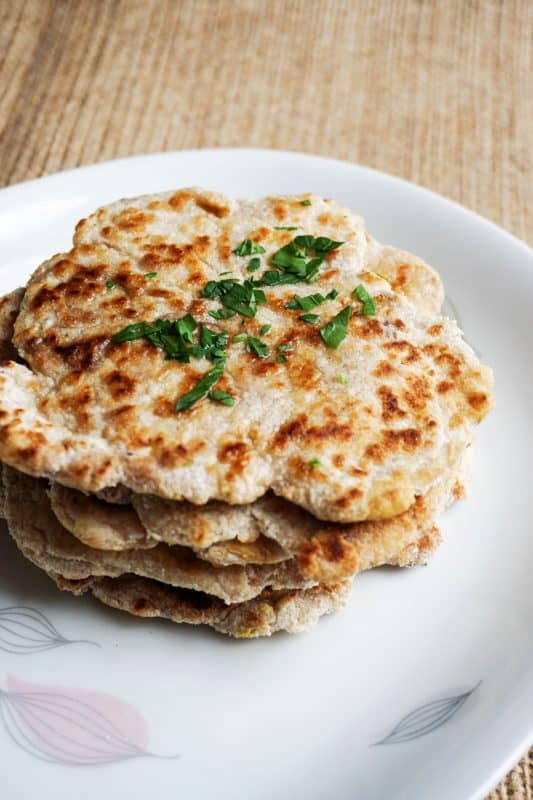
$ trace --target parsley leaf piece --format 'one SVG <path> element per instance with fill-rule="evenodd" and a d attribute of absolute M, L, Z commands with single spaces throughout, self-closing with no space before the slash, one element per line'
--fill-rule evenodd
<path fill-rule="evenodd" d="M 235 403 L 235 398 L 229 393 L 224 391 L 217 390 L 213 391 L 208 392 L 208 398 L 219 403 L 226 406 L 233 406 Z"/>
<path fill-rule="evenodd" d="M 259 244 L 255 242 L 250 239 L 246 238 L 231 252 L 236 255 L 241 256 L 245 256 L 262 253 L 266 252 L 265 248 Z"/>
<path fill-rule="evenodd" d="M 205 374 L 191 390 L 178 399 L 175 409 L 178 412 L 186 410 L 198 401 L 204 398 L 221 377 L 223 373 L 223 366 L 216 366 Z"/>
<path fill-rule="evenodd" d="M 344 374 L 340 373 L 338 377 L 338 381 L 344 385 L 348 385 L 349 381 L 347 377 Z"/>
<path fill-rule="evenodd" d="M 325 301 L 325 297 L 319 293 L 303 296 L 295 294 L 293 300 L 285 304 L 285 308 L 290 309 L 300 309 L 304 311 L 309 311 Z"/>
<path fill-rule="evenodd" d="M 107 289 L 110 290 L 116 287 L 116 283 L 112 280 L 111 279 L 106 281 L 106 285 L 105 283 Z"/>
<path fill-rule="evenodd" d="M 374 316 L 376 312 L 376 304 L 374 299 L 370 296 L 368 292 L 362 284 L 359 284 L 355 289 L 353 293 L 363 304 L 362 311 L 363 316 Z"/>
<path fill-rule="evenodd" d="M 282 364 L 287 362 L 287 356 L 283 355 L 278 355 L 275 360 L 276 360 L 276 363 Z"/>
<path fill-rule="evenodd" d="M 310 206 L 312 205 L 312 201 L 309 199 L 303 199 L 305 200 L 301 200 L 300 203 L 303 206 Z"/>
<path fill-rule="evenodd" d="M 268 346 L 258 338 L 251 336 L 247 336 L 247 344 L 249 351 L 261 358 L 266 358 L 269 354 Z"/>
<path fill-rule="evenodd" d="M 243 332 L 237 335 L 233 338 L 233 342 L 236 343 L 244 341 L 247 339 L 247 334 Z"/>
<path fill-rule="evenodd" d="M 313 469 L 321 465 L 322 462 L 318 458 L 314 458 L 308 461 L 308 465 Z"/>
<path fill-rule="evenodd" d="M 306 278 L 306 265 L 305 254 L 301 251 L 291 242 L 278 250 L 272 257 L 272 263 L 277 266 L 302 278 Z"/>
<path fill-rule="evenodd" d="M 227 344 L 229 336 L 228 332 L 220 332 L 214 331 L 202 325 L 200 331 L 200 346 L 203 356 L 220 366 L 225 362 L 226 355 L 224 349 Z"/>
<path fill-rule="evenodd" d="M 236 312 L 230 309 L 226 308 L 222 308 L 214 311 L 209 311 L 209 316 L 217 320 L 228 319 L 236 315 Z"/>
<path fill-rule="evenodd" d="M 265 293 L 260 289 L 254 289 L 254 293 L 256 302 L 259 304 L 267 304 L 267 299 Z"/>
<path fill-rule="evenodd" d="M 325 344 L 332 349 L 336 349 L 341 343 L 347 335 L 349 321 L 351 313 L 351 306 L 346 306 L 326 324 L 320 328 L 320 334 Z"/>
<path fill-rule="evenodd" d="M 233 270 L 228 270 L 220 273 L 219 274 L 220 277 L 225 275 L 232 274 L 233 272 Z"/>
<path fill-rule="evenodd" d="M 277 271 L 266 271 L 261 276 L 258 285 L 271 286 L 285 285 L 288 284 L 299 283 L 301 279 L 297 276 L 288 272 L 284 273 Z"/>
<path fill-rule="evenodd" d="M 308 313 L 299 316 L 299 319 L 309 324 L 313 324 L 316 323 L 319 318 L 319 314 Z"/>
<path fill-rule="evenodd" d="M 252 318 L 255 317 L 257 310 L 257 303 L 252 280 L 246 280 L 241 284 L 233 284 L 230 290 L 221 296 L 221 301 L 224 306 L 244 316 Z"/>
<path fill-rule="evenodd" d="M 253 272 L 257 271 L 260 267 L 261 266 L 261 262 L 259 257 L 255 256 L 255 257 L 251 258 L 247 266 L 247 271 L 249 272 Z"/>
<path fill-rule="evenodd" d="M 293 348 L 293 344 L 291 343 L 287 343 L 282 345 L 278 346 L 278 351 L 283 352 L 287 352 L 292 350 Z"/>
<path fill-rule="evenodd" d="M 266 324 L 262 326 L 260 330 L 260 334 L 261 336 L 265 335 L 271 330 L 272 326 L 271 324 Z"/>
<path fill-rule="evenodd" d="M 156 277 L 158 274 L 158 272 L 149 272 L 144 274 L 144 278 L 146 278 L 148 279 Z"/>
<path fill-rule="evenodd" d="M 141 321 L 127 326 L 113 335 L 111 340 L 116 343 L 124 343 L 124 342 L 136 340 L 157 332 L 156 328 L 145 321 Z"/>
<path fill-rule="evenodd" d="M 199 325 L 197 323 L 193 316 L 189 314 L 184 317 L 176 321 L 175 325 L 178 335 L 182 338 L 184 342 L 191 343 L 193 342 L 193 335 Z"/>
<path fill-rule="evenodd" d="M 283 231 L 292 231 L 297 230 L 298 226 L 274 226 L 274 230 Z"/>
<path fill-rule="evenodd" d="M 317 252 L 325 253 L 338 248 L 344 244 L 345 242 L 335 241 L 327 237 L 315 237 L 313 247 Z"/>
<path fill-rule="evenodd" d="M 339 294 L 338 290 L 334 288 L 325 296 L 325 300 L 334 300 Z"/>

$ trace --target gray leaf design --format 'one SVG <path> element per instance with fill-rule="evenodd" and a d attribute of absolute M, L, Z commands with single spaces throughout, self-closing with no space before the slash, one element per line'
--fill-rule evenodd
<path fill-rule="evenodd" d="M 43 651 L 70 644 L 80 643 L 89 644 L 100 647 L 98 643 L 87 640 L 69 640 L 64 637 L 41 611 L 29 607 L 19 606 L 0 608 L 0 650 L 14 654 L 29 654 Z"/>
<path fill-rule="evenodd" d="M 95 766 L 123 761 L 144 756 L 155 756 L 147 750 L 148 737 L 148 727 L 143 717 L 132 706 L 113 696 L 83 689 L 54 689 L 26 684 L 15 678 L 8 677 L 8 691 L 0 690 L 0 719 L 12 741 L 29 754 L 41 760 L 67 766 Z"/>
<path fill-rule="evenodd" d="M 465 693 L 431 702 L 419 707 L 402 718 L 386 737 L 375 743 L 376 745 L 395 744 L 410 741 L 426 735 L 439 728 L 455 715 L 481 683 L 481 682 Z"/>

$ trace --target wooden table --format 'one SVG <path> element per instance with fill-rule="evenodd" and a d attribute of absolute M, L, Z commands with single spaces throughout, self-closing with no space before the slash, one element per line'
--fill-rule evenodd
<path fill-rule="evenodd" d="M 273 147 L 318 153 L 365 164 L 407 178 L 461 202 L 532 244 L 533 220 L 531 213 L 533 63 L 533 0 L 423 0 L 71 0 L 0 0 L 0 186 L 79 165 L 126 155 L 172 149 L 220 146 Z M 491 796 L 491 800 L 523 800 L 532 798 L 533 749 Z"/>

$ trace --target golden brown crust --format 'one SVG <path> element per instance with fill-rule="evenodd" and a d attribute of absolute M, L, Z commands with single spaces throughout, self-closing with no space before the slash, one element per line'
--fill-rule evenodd
<path fill-rule="evenodd" d="M 452 322 L 428 316 L 391 290 L 392 275 L 404 291 L 410 261 L 405 253 L 398 262 L 391 248 L 383 248 L 364 234 L 360 220 L 334 204 L 313 197 L 311 207 L 303 207 L 298 198 L 268 198 L 256 203 L 236 202 L 194 189 L 118 203 L 100 210 L 79 225 L 71 253 L 56 256 L 40 268 L 29 283 L 16 325 L 15 343 L 33 371 L 12 363 L 0 368 L 0 457 L 19 469 L 93 492 L 121 483 L 134 490 L 202 504 L 213 498 L 236 504 L 251 502 L 269 489 L 323 518 L 342 522 L 393 516 L 406 510 L 448 466 L 470 436 L 470 428 L 486 414 L 491 404 L 491 374 L 479 364 Z M 325 322 L 349 302 L 353 309 L 347 337 L 337 351 L 322 343 L 317 327 L 306 325 L 285 304 L 295 291 L 310 292 L 304 285 L 267 289 L 269 303 L 243 329 L 256 337 L 264 323 L 273 326 L 266 339 L 272 355 L 260 360 L 241 344 L 229 346 L 225 375 L 219 386 L 237 399 L 233 409 L 204 400 L 180 415 L 174 412 L 175 400 L 192 387 L 211 365 L 193 360 L 188 364 L 171 361 L 144 339 L 119 345 L 111 341 L 112 334 L 129 322 L 179 316 L 193 309 L 200 321 L 233 334 L 243 330 L 240 316 L 216 324 L 207 313 L 219 303 L 198 298 L 202 285 L 228 269 L 245 278 L 247 260 L 231 253 L 247 235 L 266 247 L 265 260 L 294 234 L 275 229 L 280 219 L 345 243 L 329 254 L 327 267 L 311 291 L 327 291 L 333 280 L 340 296 L 319 308 Z M 370 319 L 360 316 L 360 302 L 352 297 L 353 285 L 364 280 L 377 301 L 377 317 Z M 291 344 L 285 364 L 276 361 L 277 347 Z M 414 259 L 418 278 L 434 274 Z M 147 267 L 155 267 L 156 281 L 146 278 Z M 377 275 L 381 258 L 386 276 Z"/>

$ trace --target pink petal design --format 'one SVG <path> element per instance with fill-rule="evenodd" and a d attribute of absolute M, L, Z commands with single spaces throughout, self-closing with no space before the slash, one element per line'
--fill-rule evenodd
<path fill-rule="evenodd" d="M 8 692 L 0 691 L 0 712 L 8 732 L 13 740 L 29 753 L 43 760 L 68 765 L 98 765 L 152 754 L 147 751 L 149 736 L 147 723 L 139 713 L 128 704 L 110 695 L 77 688 L 53 688 L 26 683 L 12 676 L 7 676 Z"/>

